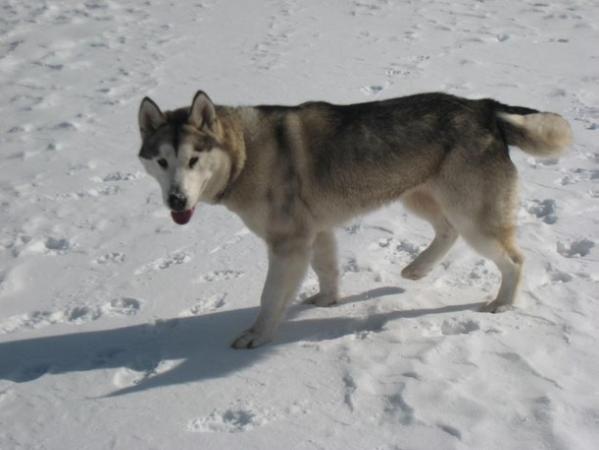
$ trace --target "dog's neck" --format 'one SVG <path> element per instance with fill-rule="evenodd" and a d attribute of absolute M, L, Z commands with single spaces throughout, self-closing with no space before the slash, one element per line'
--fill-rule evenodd
<path fill-rule="evenodd" d="M 217 106 L 219 121 L 218 125 L 220 133 L 223 137 L 223 142 L 230 159 L 230 164 L 226 182 L 214 197 L 215 203 L 226 203 L 236 187 L 236 183 L 242 172 L 244 171 L 247 154 L 246 149 L 246 137 L 242 128 L 238 120 L 235 120 L 234 116 L 239 116 L 239 110 L 242 108 L 234 108 Z"/>
<path fill-rule="evenodd" d="M 229 135 L 231 166 L 229 180 L 219 195 L 219 202 L 233 211 L 238 212 L 242 209 L 251 208 L 255 201 L 263 196 L 264 187 L 269 185 L 270 180 L 255 176 L 256 172 L 262 173 L 269 149 L 265 147 L 265 143 L 260 124 L 261 119 L 260 114 L 254 107 L 223 107 L 216 110 L 223 113 L 222 127 L 228 129 L 224 132 Z"/>

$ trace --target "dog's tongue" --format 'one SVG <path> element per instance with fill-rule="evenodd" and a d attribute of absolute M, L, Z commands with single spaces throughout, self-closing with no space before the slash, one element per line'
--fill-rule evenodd
<path fill-rule="evenodd" d="M 171 215 L 174 222 L 180 225 L 184 225 L 184 224 L 188 223 L 191 218 L 194 211 L 193 207 L 192 209 L 187 210 L 178 212 L 176 211 L 171 211 Z"/>

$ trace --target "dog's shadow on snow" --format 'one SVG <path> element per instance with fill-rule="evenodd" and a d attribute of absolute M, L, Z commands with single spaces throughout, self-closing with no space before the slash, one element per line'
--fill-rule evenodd
<path fill-rule="evenodd" d="M 19 383 L 32 381 L 46 374 L 57 374 L 111 368 L 127 368 L 138 372 L 137 384 L 118 388 L 107 396 L 121 395 L 154 388 L 222 377 L 236 372 L 276 353 L 281 348 L 298 342 L 331 340 L 358 332 L 381 330 L 389 320 L 476 309 L 476 304 L 462 304 L 430 309 L 417 309 L 373 314 L 367 317 L 336 317 L 301 319 L 302 313 L 313 306 L 297 305 L 292 307 L 275 340 L 266 346 L 251 350 L 235 350 L 228 347 L 233 338 L 252 323 L 258 312 L 258 307 L 209 313 L 197 316 L 170 319 L 151 323 L 98 331 L 74 333 L 0 343 L 0 380 L 9 380 Z M 403 288 L 383 287 L 346 297 L 340 301 L 342 305 L 403 293 Z M 174 364 L 161 365 L 161 362 L 174 360 Z"/>

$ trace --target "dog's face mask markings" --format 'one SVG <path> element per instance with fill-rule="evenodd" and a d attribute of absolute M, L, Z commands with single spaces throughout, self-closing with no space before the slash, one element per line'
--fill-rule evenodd
<path fill-rule="evenodd" d="M 211 186 L 211 181 L 215 172 L 228 168 L 228 156 L 219 146 L 219 142 L 212 131 L 216 120 L 214 106 L 208 97 L 201 92 L 195 95 L 191 108 L 163 113 L 151 99 L 145 98 L 141 104 L 139 114 L 139 126 L 143 142 L 139 156 L 147 172 L 157 180 L 161 188 L 164 203 L 170 209 L 173 220 L 179 224 L 186 224 L 190 219 L 196 205 L 201 199 L 209 202 L 214 200 L 216 186 Z"/>

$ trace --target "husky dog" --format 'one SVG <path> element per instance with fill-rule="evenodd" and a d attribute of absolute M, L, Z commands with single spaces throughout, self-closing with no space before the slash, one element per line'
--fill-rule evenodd
<path fill-rule="evenodd" d="M 269 264 L 258 317 L 252 327 L 242 333 L 232 344 L 235 348 L 256 348 L 272 339 L 310 264 L 318 276 L 320 291 L 307 301 L 319 306 L 333 305 L 339 298 L 337 253 L 333 228 L 354 217 L 396 200 L 431 224 L 436 234 L 431 244 L 402 271 L 403 276 L 413 280 L 425 277 L 461 235 L 473 248 L 496 264 L 503 278 L 496 298 L 481 310 L 494 313 L 513 305 L 524 261 L 515 239 L 518 198 L 517 172 L 508 152 L 511 144 L 536 157 L 557 157 L 571 144 L 572 134 L 568 122 L 559 115 L 518 106 L 509 106 L 491 99 L 470 100 L 442 93 L 429 93 L 375 102 L 346 105 L 310 102 L 294 106 L 227 107 L 215 105 L 202 90 L 194 96 L 191 106 L 163 112 L 150 98 L 144 98 L 139 108 L 139 125 L 143 142 L 139 156 L 148 173 L 159 182 L 165 202 L 176 224 L 188 223 L 198 202 L 221 204 L 237 214 L 250 229 L 267 243 Z"/>

